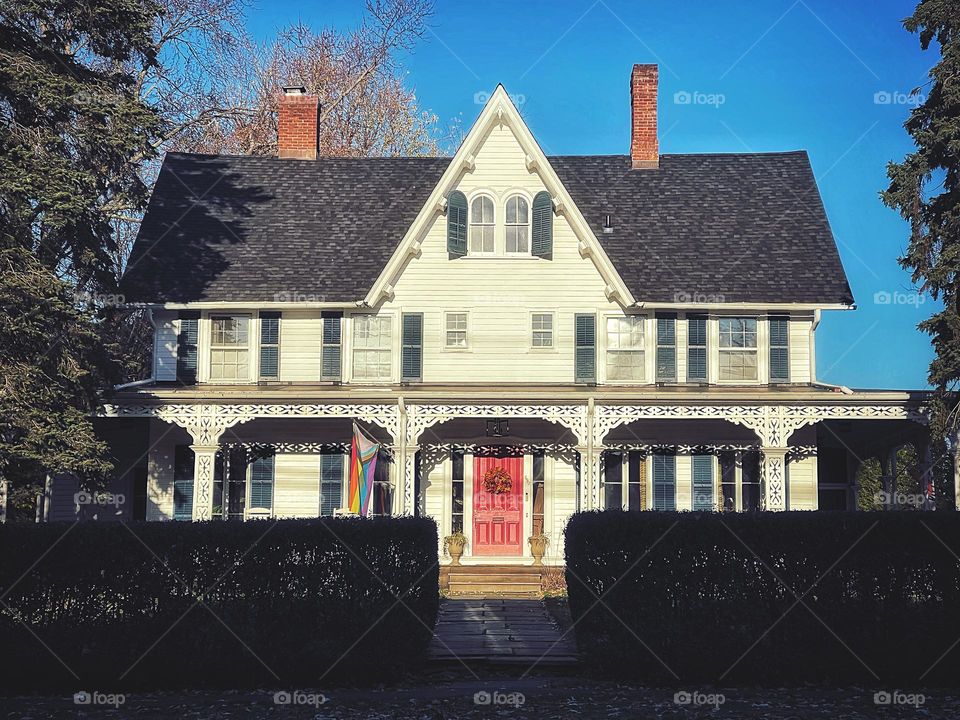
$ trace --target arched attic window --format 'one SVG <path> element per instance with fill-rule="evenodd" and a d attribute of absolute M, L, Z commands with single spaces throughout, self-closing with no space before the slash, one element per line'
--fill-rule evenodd
<path fill-rule="evenodd" d="M 506 252 L 516 254 L 527 254 L 530 250 L 530 225 L 529 220 L 530 216 L 528 202 L 523 196 L 515 195 L 507 199 L 505 211 L 505 232 Z"/>
<path fill-rule="evenodd" d="M 494 204 L 492 198 L 485 196 L 478 196 L 472 200 L 470 215 L 470 245 L 469 250 L 471 254 L 494 254 L 494 239 L 495 225 Z"/>

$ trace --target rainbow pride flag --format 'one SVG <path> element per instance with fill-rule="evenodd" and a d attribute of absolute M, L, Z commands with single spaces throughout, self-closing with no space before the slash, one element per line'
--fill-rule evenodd
<path fill-rule="evenodd" d="M 354 421 L 348 491 L 349 510 L 366 517 L 371 497 L 378 453 L 381 446 L 369 438 Z"/>

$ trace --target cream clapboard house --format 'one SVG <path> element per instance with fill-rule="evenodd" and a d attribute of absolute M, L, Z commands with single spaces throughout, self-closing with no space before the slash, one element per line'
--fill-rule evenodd
<path fill-rule="evenodd" d="M 99 424 L 115 443 L 125 504 L 102 514 L 158 520 L 318 516 L 340 512 L 345 503 L 346 453 L 354 420 L 383 443 L 373 503 L 375 513 L 431 515 L 445 534 L 461 529 L 470 540 L 464 562 L 528 562 L 530 535 L 548 535 L 548 562 L 563 562 L 563 527 L 571 514 L 582 509 L 783 510 L 854 507 L 856 467 L 862 458 L 880 456 L 891 476 L 891 450 L 909 441 L 926 450 L 922 398 L 905 392 L 849 391 L 816 382 L 815 336 L 821 313 L 855 308 L 806 153 L 659 155 L 657 136 L 657 67 L 637 65 L 631 76 L 632 139 L 630 155 L 546 157 L 502 86 L 494 92 L 453 158 L 330 158 L 316 152 L 317 98 L 288 87 L 280 108 L 280 158 L 167 154 L 123 282 L 127 301 L 148 306 L 155 328 L 153 376 L 110 397 Z M 511 493 L 488 493 L 481 478 L 494 467 L 503 467 L 514 481 Z"/>

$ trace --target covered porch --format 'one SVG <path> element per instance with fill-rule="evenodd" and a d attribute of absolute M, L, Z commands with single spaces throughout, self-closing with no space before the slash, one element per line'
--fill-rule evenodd
<path fill-rule="evenodd" d="M 671 388 L 404 388 L 403 395 L 371 389 L 283 386 L 263 388 L 219 388 L 214 398 L 180 388 L 148 388 L 120 394 L 101 411 L 104 418 L 147 418 L 149 425 L 146 519 L 235 519 L 305 517 L 346 512 L 343 491 L 352 424 L 356 420 L 381 446 L 373 505 L 375 514 L 424 514 L 437 520 L 442 558 L 444 536 L 460 532 L 467 536 L 463 565 L 531 565 L 530 537 L 546 537 L 545 565 L 563 563 L 563 530 L 570 515 L 580 510 L 617 508 L 627 510 L 817 510 L 838 483 L 849 489 L 857 472 L 837 475 L 837 455 L 842 449 L 845 467 L 867 457 L 887 457 L 907 440 L 924 449 L 927 430 L 922 396 L 908 393 L 856 392 L 848 395 L 823 389 Z M 492 471 L 509 477 L 509 492 L 487 486 Z"/>

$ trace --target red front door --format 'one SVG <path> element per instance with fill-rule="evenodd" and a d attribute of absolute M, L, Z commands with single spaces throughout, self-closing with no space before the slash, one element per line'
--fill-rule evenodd
<path fill-rule="evenodd" d="M 473 526 L 472 551 L 475 556 L 522 556 L 523 498 L 523 456 L 515 457 L 474 457 Z M 509 492 L 498 494 L 485 491 L 484 476 L 488 471 L 501 466 L 509 475 L 513 485 Z"/>

